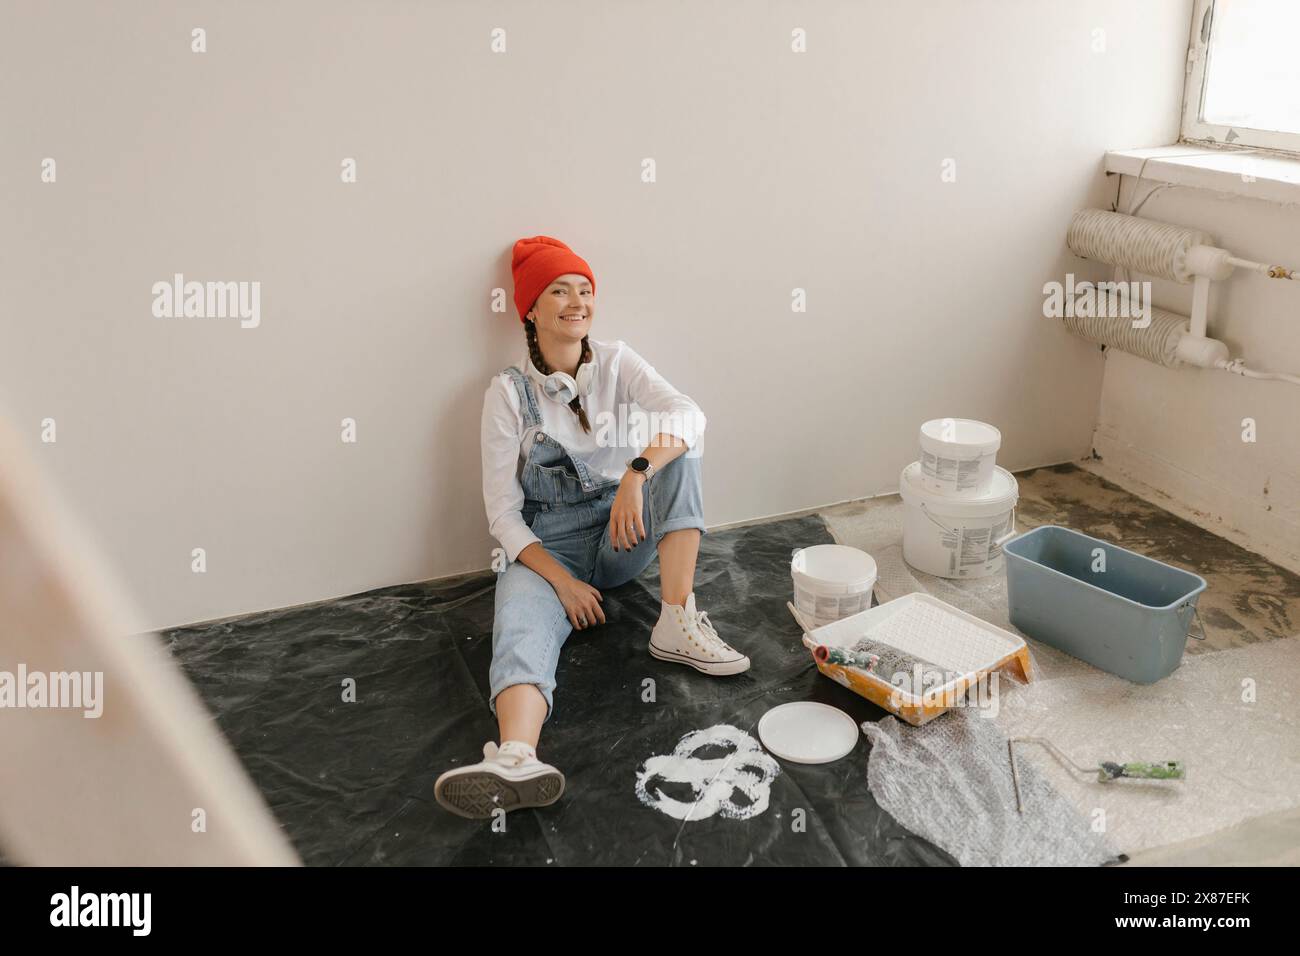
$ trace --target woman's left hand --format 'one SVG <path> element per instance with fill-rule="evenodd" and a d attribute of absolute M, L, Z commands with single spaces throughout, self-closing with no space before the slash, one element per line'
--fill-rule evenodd
<path fill-rule="evenodd" d="M 616 551 L 630 549 L 646 538 L 646 534 L 643 521 L 643 486 L 646 478 L 630 471 L 622 480 L 611 508 L 610 521 L 610 540 Z"/>

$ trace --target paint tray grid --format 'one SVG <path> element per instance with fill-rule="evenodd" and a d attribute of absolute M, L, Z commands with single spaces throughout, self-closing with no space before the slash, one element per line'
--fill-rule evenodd
<path fill-rule="evenodd" d="M 867 629 L 861 636 L 888 645 L 949 670 L 966 673 L 989 667 L 1017 647 L 994 631 L 955 614 L 943 607 L 920 601 L 911 601 L 903 608 Z"/>
<path fill-rule="evenodd" d="M 909 658 L 943 670 L 954 677 L 992 668 L 1025 647 L 1024 640 L 927 594 L 912 593 L 817 629 L 812 635 L 817 642 L 843 648 L 853 648 L 861 643 L 887 647 Z"/>

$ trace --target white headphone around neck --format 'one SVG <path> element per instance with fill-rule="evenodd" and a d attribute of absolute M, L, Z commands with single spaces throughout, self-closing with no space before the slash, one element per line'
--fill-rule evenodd
<path fill-rule="evenodd" d="M 563 371 L 557 371 L 544 376 L 528 358 L 527 363 L 527 372 L 540 386 L 547 397 L 562 404 L 568 405 L 575 397 L 590 395 L 594 390 L 596 378 L 596 366 L 594 360 L 579 365 L 576 378 Z"/>

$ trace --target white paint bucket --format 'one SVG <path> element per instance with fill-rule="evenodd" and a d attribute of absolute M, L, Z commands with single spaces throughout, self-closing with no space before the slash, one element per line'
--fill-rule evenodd
<path fill-rule="evenodd" d="M 927 421 L 920 428 L 921 459 L 920 480 L 925 489 L 945 495 L 972 499 L 985 497 L 991 492 L 997 451 L 1000 447 L 1001 435 L 997 428 L 975 420 L 947 418 Z"/>
<path fill-rule="evenodd" d="M 794 605 L 814 627 L 820 627 L 870 608 L 873 588 L 877 577 L 877 564 L 870 555 L 860 549 L 834 544 L 825 544 L 795 550 L 792 556 L 791 571 L 794 587 Z"/>
<path fill-rule="evenodd" d="M 1001 572 L 1005 563 L 1001 545 L 1015 535 L 1015 510 L 1018 499 L 1018 483 L 1006 469 L 995 467 L 989 493 L 980 498 L 966 499 L 937 494 L 925 487 L 922 481 L 922 464 L 918 461 L 906 466 L 900 477 L 900 491 L 904 506 L 903 557 L 909 565 L 925 573 L 948 578 L 978 578 Z"/>

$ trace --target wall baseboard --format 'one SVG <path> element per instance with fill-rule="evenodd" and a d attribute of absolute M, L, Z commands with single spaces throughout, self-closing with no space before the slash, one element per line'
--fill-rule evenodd
<path fill-rule="evenodd" d="M 1300 573 L 1300 526 L 1286 517 L 1261 505 L 1258 501 L 1206 480 L 1140 448 L 1118 439 L 1099 427 L 1093 443 L 1099 458 L 1079 461 L 1080 467 L 1214 534 L 1241 546 L 1294 573 Z"/>

